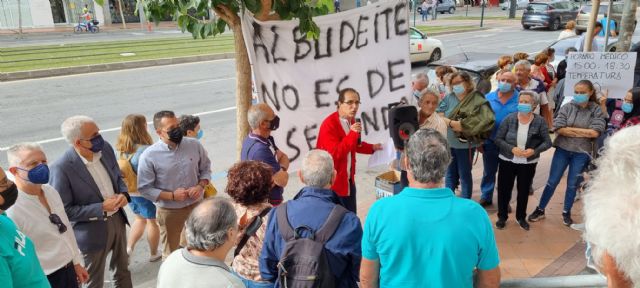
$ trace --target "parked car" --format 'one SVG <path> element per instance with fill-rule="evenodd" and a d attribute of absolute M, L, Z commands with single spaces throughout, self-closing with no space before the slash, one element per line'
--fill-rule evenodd
<path fill-rule="evenodd" d="M 491 85 L 490 77 L 498 70 L 497 59 L 503 54 L 493 53 L 488 53 L 470 52 L 468 53 L 462 53 L 450 56 L 434 62 L 430 63 L 425 71 L 430 80 L 430 83 L 436 83 L 435 69 L 440 66 L 451 66 L 460 71 L 464 71 L 470 74 L 479 92 L 486 94 L 494 89 Z"/>
<path fill-rule="evenodd" d="M 516 9 L 520 10 L 521 9 L 525 9 L 530 2 L 528 1 L 530 0 L 517 0 L 517 2 Z M 499 5 L 502 10 L 506 10 L 510 9 L 511 0 L 506 0 L 503 2 L 499 4 L 501 5 Z"/>
<path fill-rule="evenodd" d="M 588 23 L 593 9 L 592 4 L 588 4 L 580 8 L 577 16 L 576 27 L 575 29 L 577 34 L 579 35 L 587 30 Z M 611 8 L 611 14 L 608 19 L 615 21 L 616 31 L 617 33 L 619 30 L 622 17 L 624 2 L 614 2 Z M 609 2 L 602 2 L 598 10 L 598 14 L 597 18 L 600 22 L 608 10 Z"/>
<path fill-rule="evenodd" d="M 436 11 L 442 14 L 446 13 L 453 14 L 454 14 L 456 9 L 455 2 L 452 0 L 437 0 Z M 420 14 L 422 13 L 422 9 L 420 5 L 417 8 L 417 13 Z M 433 13 L 432 8 L 428 8 L 427 12 L 430 16 Z"/>
<path fill-rule="evenodd" d="M 411 26 L 410 31 L 410 57 L 411 63 L 420 62 L 430 62 L 439 60 L 442 57 L 443 45 L 441 41 L 427 36 L 426 34 Z"/>
<path fill-rule="evenodd" d="M 544 2 L 538 1 L 529 3 L 523 14 L 521 22 L 523 29 L 529 29 L 532 27 L 545 27 L 551 30 L 557 30 L 564 26 L 568 22 L 576 19 L 578 7 L 574 2 L 565 0 Z"/>

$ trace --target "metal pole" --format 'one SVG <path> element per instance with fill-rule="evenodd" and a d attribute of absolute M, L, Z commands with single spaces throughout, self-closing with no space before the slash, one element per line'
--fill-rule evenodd
<path fill-rule="evenodd" d="M 485 0 L 482 0 L 481 3 L 481 19 L 480 26 L 482 29 L 483 25 L 483 22 L 485 10 Z"/>
<path fill-rule="evenodd" d="M 607 52 L 607 48 L 609 39 L 610 28 L 610 24 L 611 10 L 614 2 L 609 2 L 609 4 L 607 10 L 607 15 L 606 20 L 605 27 L 603 27 L 605 31 L 605 38 L 604 47 L 602 48 L 602 52 Z"/>
<path fill-rule="evenodd" d="M 600 5 L 600 0 L 592 0 L 592 7 L 589 21 L 587 30 L 586 32 L 584 45 L 583 50 L 585 52 L 591 52 L 592 42 L 593 38 L 593 34 L 595 23 L 597 20 L 598 13 Z"/>
<path fill-rule="evenodd" d="M 416 22 L 417 6 L 417 1 L 414 1 L 413 14 L 414 18 L 413 16 L 413 25 L 414 27 L 416 26 Z"/>
<path fill-rule="evenodd" d="M 21 40 L 23 37 L 23 33 L 22 20 L 22 16 L 21 1 L 19 0 L 17 1 L 18 7 L 18 13 L 19 37 Z"/>
<path fill-rule="evenodd" d="M 466 0 L 465 2 L 466 12 L 465 17 L 468 17 L 468 10 L 469 6 L 467 2 L 466 4 Z"/>

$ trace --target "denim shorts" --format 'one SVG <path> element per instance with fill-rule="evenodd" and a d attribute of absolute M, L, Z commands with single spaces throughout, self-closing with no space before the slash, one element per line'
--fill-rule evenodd
<path fill-rule="evenodd" d="M 143 197 L 139 196 L 131 196 L 131 201 L 129 204 L 129 206 L 135 214 L 140 216 L 146 219 L 156 219 L 156 207 L 153 202 Z"/>

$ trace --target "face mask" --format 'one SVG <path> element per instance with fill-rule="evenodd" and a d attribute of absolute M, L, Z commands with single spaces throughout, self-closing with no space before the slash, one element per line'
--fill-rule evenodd
<path fill-rule="evenodd" d="M 96 153 L 102 151 L 102 150 L 104 146 L 104 140 L 101 135 L 97 135 L 97 136 L 89 140 L 91 141 L 92 146 L 90 149 L 92 152 Z"/>
<path fill-rule="evenodd" d="M 505 93 L 511 91 L 511 87 L 512 87 L 511 83 L 505 82 L 499 82 L 498 84 L 498 88 L 500 92 Z"/>
<path fill-rule="evenodd" d="M 460 96 L 461 94 L 465 92 L 465 89 L 463 85 L 461 84 L 457 84 L 452 87 L 452 91 L 456 96 Z"/>
<path fill-rule="evenodd" d="M 575 94 L 573 100 L 576 104 L 581 104 L 585 103 L 589 100 L 589 96 L 586 94 Z"/>
<path fill-rule="evenodd" d="M 168 135 L 170 141 L 176 144 L 180 144 L 181 140 L 183 139 L 183 135 L 182 131 L 180 127 L 176 127 L 167 132 L 167 136 Z"/>
<path fill-rule="evenodd" d="M 518 113 L 519 112 L 525 114 L 530 113 L 532 110 L 532 108 L 531 104 L 521 103 L 517 106 Z"/>
<path fill-rule="evenodd" d="M 279 127 L 280 118 L 276 115 L 270 122 L 270 130 L 274 131 L 278 129 Z"/>
<path fill-rule="evenodd" d="M 49 179 L 49 169 L 47 165 L 43 163 L 42 163 L 29 170 L 23 169 L 18 167 L 19 170 L 26 171 L 28 172 L 28 181 L 34 184 L 44 184 L 48 183 Z"/>
<path fill-rule="evenodd" d="M 3 191 L 0 195 L 4 200 L 4 204 L 0 205 L 0 209 L 1 211 L 5 211 L 15 204 L 16 201 L 18 196 L 18 190 L 16 185 L 12 184 L 7 190 Z"/>
<path fill-rule="evenodd" d="M 626 103 L 626 102 L 622 104 L 621 108 L 623 112 L 627 113 L 631 113 L 633 109 L 633 107 L 634 107 L 632 103 Z"/>
<path fill-rule="evenodd" d="M 415 90 L 413 93 L 414 98 L 419 99 L 420 97 L 420 91 Z"/>
<path fill-rule="evenodd" d="M 203 136 L 204 132 L 202 129 L 200 129 L 197 134 L 196 137 L 199 141 Z"/>

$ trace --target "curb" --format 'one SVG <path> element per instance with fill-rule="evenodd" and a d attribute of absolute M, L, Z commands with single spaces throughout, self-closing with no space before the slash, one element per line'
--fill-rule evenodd
<path fill-rule="evenodd" d="M 187 63 L 226 59 L 233 59 L 236 53 L 220 53 L 216 54 L 202 55 L 193 56 L 147 60 L 112 63 L 58 68 L 16 72 L 0 73 L 0 82 L 51 77 L 98 72 L 112 71 L 148 67 L 169 65 Z"/>
<path fill-rule="evenodd" d="M 99 72 L 103 72 L 148 67 L 188 63 L 226 59 L 234 59 L 235 53 L 224 53 L 183 57 L 156 59 L 113 63 L 89 65 L 69 67 L 15 72 L 0 73 L 0 82 L 42 78 Z M 456 31 L 447 31 L 431 33 L 428 35 L 432 36 L 472 32 L 491 29 L 488 27 Z"/>

